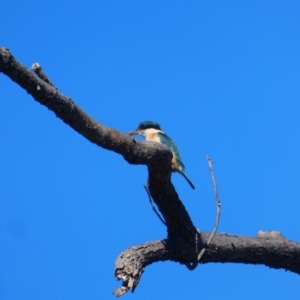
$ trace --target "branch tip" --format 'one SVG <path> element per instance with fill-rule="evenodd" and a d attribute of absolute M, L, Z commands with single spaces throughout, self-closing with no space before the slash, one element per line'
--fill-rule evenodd
<path fill-rule="evenodd" d="M 48 84 L 56 89 L 58 89 L 55 86 L 43 70 L 41 65 L 40 64 L 36 62 L 37 63 L 32 64 L 31 69 L 39 78 Z"/>
<path fill-rule="evenodd" d="M 133 293 L 138 284 L 142 274 L 144 271 L 145 270 L 141 269 L 137 272 L 133 273 L 134 272 L 129 272 L 125 269 L 121 270 L 117 270 L 115 273 L 115 277 L 116 276 L 118 280 L 122 280 L 122 286 L 114 290 L 113 293 L 115 295 L 118 297 L 122 296 L 130 290 L 133 292 L 131 293 Z"/>

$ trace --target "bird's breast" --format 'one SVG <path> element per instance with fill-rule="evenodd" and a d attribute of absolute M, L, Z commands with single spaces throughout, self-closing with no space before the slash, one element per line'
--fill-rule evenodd
<path fill-rule="evenodd" d="M 145 132 L 146 134 L 145 136 L 147 141 L 160 142 L 161 142 L 158 134 L 159 131 L 153 129 L 149 129 Z"/>

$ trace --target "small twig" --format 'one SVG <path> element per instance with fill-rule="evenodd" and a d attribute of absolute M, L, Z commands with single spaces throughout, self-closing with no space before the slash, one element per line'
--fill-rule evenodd
<path fill-rule="evenodd" d="M 196 249 L 196 253 L 198 253 L 197 259 L 195 261 L 188 263 L 185 264 L 188 269 L 190 270 L 194 270 L 197 266 L 202 257 L 213 238 L 217 230 L 219 224 L 221 203 L 219 199 L 217 185 L 214 173 L 212 163 L 213 165 L 213 162 L 207 155 L 206 159 L 208 163 L 211 174 L 212 179 L 214 188 L 215 198 L 217 210 L 216 213 L 216 219 L 214 228 L 206 243 L 204 249 L 203 247 L 199 253 L 198 252 L 198 235 L 200 235 L 200 232 L 197 228 L 197 233 L 195 239 Z"/>
<path fill-rule="evenodd" d="M 206 243 L 206 247 L 201 250 L 198 256 L 198 262 L 199 262 L 205 251 L 211 242 L 217 230 L 219 224 L 221 207 L 221 203 L 219 199 L 217 185 L 213 168 L 212 163 L 213 165 L 213 161 L 207 156 L 206 155 L 206 159 L 208 163 L 211 174 L 212 179 L 214 188 L 215 198 L 217 210 L 216 215 L 215 225 L 213 230 L 209 238 Z"/>
<path fill-rule="evenodd" d="M 153 201 L 148 187 L 145 183 L 144 187 L 148 195 L 150 204 L 151 204 L 153 210 L 158 217 L 165 226 L 167 226 L 166 222 L 165 222 L 157 211 L 153 203 Z"/>
<path fill-rule="evenodd" d="M 34 63 L 31 68 L 32 71 L 41 79 L 45 82 L 52 86 L 56 89 L 57 89 L 45 73 L 42 69 L 41 65 L 38 63 Z"/>

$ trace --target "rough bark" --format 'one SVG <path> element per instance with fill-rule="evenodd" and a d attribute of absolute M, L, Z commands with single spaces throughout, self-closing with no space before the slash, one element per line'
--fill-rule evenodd
<path fill-rule="evenodd" d="M 261 230 L 256 237 L 249 237 L 233 235 L 229 235 L 225 233 L 217 234 L 201 259 L 201 263 L 207 263 L 216 262 L 226 263 L 263 264 L 271 268 L 278 269 L 285 269 L 300 274 L 300 244 L 286 239 L 277 231 L 266 232 Z M 188 251 L 185 243 L 175 238 L 168 238 L 170 239 L 150 242 L 146 244 L 135 246 L 122 252 L 117 259 L 116 264 L 116 274 L 118 278 L 123 280 L 123 286 L 115 291 L 122 294 L 129 289 L 134 289 L 143 271 L 146 266 L 155 262 L 169 260 L 185 264 L 193 260 L 195 253 Z M 209 237 L 210 233 L 201 233 L 202 239 L 206 242 Z"/>
<path fill-rule="evenodd" d="M 38 74 L 36 75 L 25 67 L 14 58 L 8 49 L 0 47 L 0 71 L 29 93 L 36 101 L 50 109 L 67 124 L 90 141 L 105 149 L 113 151 L 123 156 L 126 161 L 131 164 L 143 164 L 148 166 L 148 184 L 151 195 L 167 225 L 167 236 L 165 240 L 155 241 L 130 248 L 121 253 L 117 259 L 115 269 L 116 278 L 123 280 L 123 285 L 113 292 L 119 296 L 130 290 L 134 291 L 145 267 L 150 264 L 159 261 L 170 260 L 184 264 L 195 261 L 197 255 L 196 250 L 204 247 L 209 235 L 208 233 L 201 233 L 200 237 L 196 240 L 198 232 L 171 182 L 171 151 L 165 146 L 158 143 L 136 141 L 131 137 L 116 130 L 107 127 L 99 123 L 89 116 L 68 97 L 60 93 L 40 69 L 32 69 Z M 286 239 L 277 232 L 261 232 L 255 237 L 247 237 L 223 234 L 217 234 L 201 259 L 201 263 L 218 262 L 232 262 L 249 264 L 263 264 L 275 269 L 282 268 L 300 274 L 300 244 Z"/>

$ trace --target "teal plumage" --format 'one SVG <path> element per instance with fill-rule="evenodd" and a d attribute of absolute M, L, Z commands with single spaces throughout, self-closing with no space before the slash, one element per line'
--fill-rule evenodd
<path fill-rule="evenodd" d="M 185 167 L 182 160 L 180 153 L 176 145 L 170 137 L 168 137 L 165 133 L 159 132 L 158 135 L 161 142 L 163 144 L 167 145 L 171 150 L 176 158 L 177 161 L 183 171 L 185 171 Z"/>

